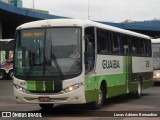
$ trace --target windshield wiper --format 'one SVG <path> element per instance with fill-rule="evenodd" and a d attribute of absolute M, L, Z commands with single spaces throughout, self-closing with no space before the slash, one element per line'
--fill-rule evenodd
<path fill-rule="evenodd" d="M 51 57 L 53 60 L 59 74 L 60 74 L 62 80 L 63 79 L 64 81 L 64 76 L 60 67 L 57 61 L 56 57 L 54 53 L 52 53 L 52 41 L 51 44 Z"/>
<path fill-rule="evenodd" d="M 62 79 L 64 79 L 64 76 L 59 65 L 55 56 L 52 52 L 51 54 L 51 57 L 53 60 L 57 69 L 57 70 L 59 73 Z"/>

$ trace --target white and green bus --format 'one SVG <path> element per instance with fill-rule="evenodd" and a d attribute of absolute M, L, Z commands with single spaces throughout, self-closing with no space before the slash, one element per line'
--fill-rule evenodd
<path fill-rule="evenodd" d="M 69 19 L 56 19 L 52 20 L 44 20 L 27 23 L 22 25 L 17 28 L 15 42 L 14 65 L 14 94 L 16 102 L 21 103 L 32 103 L 39 104 L 42 109 L 51 109 L 54 104 L 76 104 L 91 103 L 95 109 L 102 107 L 105 99 L 124 94 L 132 93 L 140 98 L 142 90 L 153 85 L 153 70 L 152 61 L 151 40 L 148 36 L 102 24 L 87 20 Z"/>
<path fill-rule="evenodd" d="M 8 79 L 13 79 L 13 55 L 14 43 L 14 39 L 0 39 L 0 80 L 4 80 L 10 78 Z"/>

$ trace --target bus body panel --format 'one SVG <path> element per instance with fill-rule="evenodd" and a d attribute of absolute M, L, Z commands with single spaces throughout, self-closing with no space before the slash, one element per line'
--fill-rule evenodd
<path fill-rule="evenodd" d="M 100 84 L 102 80 L 105 80 L 107 84 L 107 91 L 106 89 L 107 94 L 107 98 L 113 97 L 115 96 L 133 92 L 137 90 L 138 86 L 137 80 L 138 81 L 142 76 L 142 81 L 143 89 L 147 88 L 153 85 L 152 76 L 152 58 L 140 57 L 139 59 L 138 57 L 122 56 L 102 55 L 98 55 L 97 57 L 97 61 L 95 73 L 93 73 L 90 77 L 86 77 L 86 78 L 85 82 L 87 87 L 86 90 L 89 95 L 88 90 L 91 93 L 97 94 L 99 87 L 100 89 Z M 95 101 L 96 99 L 95 95 L 94 97 L 90 95 L 90 100 L 91 98 L 92 97 Z M 149 62 L 149 67 L 148 65 Z"/>
<path fill-rule="evenodd" d="M 15 99 L 17 103 L 56 103 L 69 104 L 73 103 L 74 104 L 86 103 L 84 96 L 85 96 L 84 87 L 85 87 L 84 84 L 79 88 L 67 93 L 60 93 L 62 92 L 56 93 L 44 93 L 44 86 L 47 90 L 47 88 L 53 89 L 54 92 L 54 90 L 55 85 L 54 84 L 54 80 L 52 81 L 37 81 L 29 80 L 27 81 L 18 79 L 14 77 L 14 91 Z M 83 78 L 82 75 L 78 77 L 73 79 L 63 81 L 62 83 L 63 89 L 64 89 L 70 86 L 80 82 L 83 83 L 82 78 Z M 39 98 L 41 97 L 47 97 L 50 99 L 47 101 L 40 101 Z M 34 93 L 29 91 L 34 91 Z M 48 83 L 48 84 L 45 83 L 49 82 Z M 20 89 L 22 90 L 17 90 Z M 39 87 L 38 85 L 39 83 Z M 41 83 L 43 84 L 40 84 Z"/>

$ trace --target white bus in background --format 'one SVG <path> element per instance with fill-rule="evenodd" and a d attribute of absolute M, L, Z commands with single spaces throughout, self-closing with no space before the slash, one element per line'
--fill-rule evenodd
<path fill-rule="evenodd" d="M 10 79 L 14 78 L 13 77 L 13 54 L 14 44 L 14 40 L 12 39 L 0 39 L 0 80 L 6 79 L 8 77 Z"/>
<path fill-rule="evenodd" d="M 159 81 L 160 83 L 160 38 L 158 39 L 153 39 L 151 40 L 152 42 L 153 59 L 153 71 L 154 69 L 153 76 L 154 82 L 158 82 Z"/>

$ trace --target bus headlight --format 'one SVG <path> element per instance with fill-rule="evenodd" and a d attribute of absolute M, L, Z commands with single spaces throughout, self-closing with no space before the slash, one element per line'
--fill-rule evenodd
<path fill-rule="evenodd" d="M 60 93 L 67 93 L 79 88 L 83 85 L 82 81 L 81 83 L 78 83 L 74 85 L 68 87 L 62 90 Z"/>
<path fill-rule="evenodd" d="M 26 93 L 30 93 L 30 92 L 20 86 L 19 86 L 15 84 L 13 84 L 15 88 L 19 91 Z"/>

